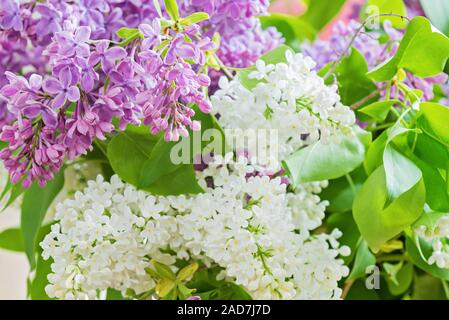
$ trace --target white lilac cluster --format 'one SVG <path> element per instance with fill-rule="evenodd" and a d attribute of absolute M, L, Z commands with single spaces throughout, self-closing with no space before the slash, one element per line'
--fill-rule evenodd
<path fill-rule="evenodd" d="M 259 130 L 276 130 L 278 139 L 275 152 L 266 152 L 270 156 L 276 154 L 281 160 L 304 145 L 313 143 L 318 140 L 338 142 L 336 138 L 336 133 L 342 132 L 346 134 L 352 134 L 351 126 L 355 123 L 355 116 L 351 109 L 341 103 L 336 84 L 327 86 L 322 78 L 317 75 L 313 69 L 316 63 L 309 57 L 305 57 L 301 54 L 294 54 L 288 49 L 285 54 L 286 62 L 266 65 L 262 60 L 256 61 L 256 69 L 249 74 L 250 79 L 258 81 L 257 85 L 250 90 L 243 85 L 238 75 L 230 81 L 226 78 L 222 77 L 219 82 L 220 89 L 212 97 L 213 111 L 219 115 L 219 122 L 226 129 Z M 271 165 L 276 163 L 276 159 L 256 159 L 260 162 L 267 162 Z M 249 149 L 252 158 L 258 152 Z M 230 138 L 236 139 L 232 135 L 232 130 L 229 130 Z M 237 130 L 235 135 L 242 135 Z"/>
<path fill-rule="evenodd" d="M 440 217 L 437 222 L 433 227 L 426 226 L 424 225 L 420 225 L 415 229 L 415 233 L 427 241 L 431 242 L 433 247 L 433 251 L 431 255 L 427 260 L 428 264 L 431 265 L 436 264 L 440 268 L 444 268 L 449 269 L 449 214 Z"/>
<path fill-rule="evenodd" d="M 203 171 L 198 173 L 198 180 L 206 192 L 193 196 L 154 196 L 123 183 L 116 175 L 108 183 L 100 176 L 94 181 L 90 181 L 84 192 L 77 192 L 73 200 L 67 200 L 58 206 L 56 217 L 59 221 L 52 229 L 41 244 L 44 258 L 52 257 L 54 261 L 47 291 L 50 296 L 67 299 L 98 298 L 98 292 L 110 288 L 126 292 L 129 288 L 138 294 L 154 289 L 155 282 L 145 270 L 153 259 L 170 266 L 176 272 L 175 261 L 179 259 L 223 269 L 217 278 L 235 282 L 242 286 L 256 299 L 325 299 L 340 298 L 341 292 L 337 282 L 349 273 L 339 256 L 349 254 L 349 248 L 338 244 L 337 240 L 342 234 L 336 229 L 330 234 L 311 235 L 310 231 L 320 225 L 326 203 L 322 202 L 312 192 L 321 190 L 318 184 L 301 187 L 295 192 L 288 192 L 280 177 L 251 176 L 255 169 L 243 157 L 235 161 L 229 156 L 217 158 Z"/>

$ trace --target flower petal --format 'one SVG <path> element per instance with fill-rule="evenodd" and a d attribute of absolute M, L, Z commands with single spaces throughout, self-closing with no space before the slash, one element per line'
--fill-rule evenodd
<path fill-rule="evenodd" d="M 79 100 L 80 96 L 79 88 L 75 86 L 72 86 L 68 89 L 67 94 L 67 99 L 72 102 L 75 102 Z"/>
<path fill-rule="evenodd" d="M 60 83 L 59 81 L 54 78 L 50 78 L 46 80 L 45 80 L 43 84 L 43 88 L 45 92 L 52 94 L 58 94 L 63 88 Z"/>

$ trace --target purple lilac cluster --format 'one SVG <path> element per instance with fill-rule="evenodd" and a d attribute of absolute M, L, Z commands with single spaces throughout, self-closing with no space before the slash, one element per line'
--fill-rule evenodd
<path fill-rule="evenodd" d="M 48 57 L 42 54 L 46 47 L 52 40 L 54 34 L 63 30 L 64 22 L 68 21 L 75 26 L 88 26 L 91 30 L 91 40 L 105 39 L 117 41 L 116 31 L 123 26 L 136 28 L 143 23 L 150 24 L 157 15 L 154 5 L 153 0 L 89 0 L 69 1 L 57 0 L 29 1 L 21 4 L 16 0 L 3 0 L 0 9 L 0 87 L 8 83 L 4 71 L 8 71 L 28 77 L 33 73 L 45 74 L 48 63 Z M 269 0 L 179 0 L 181 15 L 186 16 L 197 11 L 206 11 L 211 19 L 201 23 L 202 31 L 210 38 L 215 32 L 219 32 L 221 36 L 221 44 L 217 54 L 224 64 L 233 67 L 245 67 L 249 65 L 266 52 L 274 48 L 283 41 L 280 35 L 273 27 L 263 31 L 257 16 L 267 14 Z M 0 98 L 0 128 L 5 124 L 10 123 L 14 117 L 9 113 L 5 100 Z M 211 74 L 216 78 L 218 73 L 211 69 Z"/>
<path fill-rule="evenodd" d="M 21 182 L 26 189 L 34 180 L 43 186 L 63 164 L 65 158 L 72 159 L 90 150 L 94 139 L 105 139 L 105 135 L 114 130 L 113 118 L 119 119 L 118 129 L 124 129 L 127 124 L 140 124 L 141 119 L 148 125 L 153 133 L 165 132 L 165 140 L 178 140 L 180 136 L 188 136 L 188 129 L 199 130 L 200 124 L 192 119 L 195 113 L 190 105 L 196 104 L 202 112 L 209 112 L 210 106 L 202 90 L 210 84 L 205 65 L 210 50 L 215 51 L 215 46 L 208 37 L 202 38 L 200 26 L 193 24 L 185 27 L 173 26 L 161 28 L 159 19 L 153 19 L 151 24 L 140 24 L 139 31 L 128 44 L 120 45 L 108 39 L 98 39 L 89 26 L 82 26 L 70 20 L 65 20 L 59 31 L 55 31 L 43 52 L 49 69 L 49 74 L 42 76 L 36 72 L 26 76 L 19 76 L 11 72 L 6 72 L 7 83 L 0 90 L 1 98 L 6 101 L 11 119 L 1 130 L 0 139 L 9 145 L 0 151 L 0 156 L 9 172 L 13 183 Z M 7 21 L 6 27 L 20 29 L 23 25 Z M 5 14 L 2 21 L 4 28 Z"/>
<path fill-rule="evenodd" d="M 222 40 L 218 54 L 220 59 L 227 65 L 234 67 L 246 67 L 250 65 L 255 61 L 263 54 L 275 48 L 282 42 L 282 38 L 279 32 L 274 28 L 269 28 L 262 30 L 258 16 L 267 14 L 269 4 L 269 0 L 184 0 L 179 2 L 181 3 L 181 10 L 187 14 L 197 11 L 204 11 L 208 13 L 211 19 L 201 24 L 207 35 L 211 37 L 214 32 L 219 32 Z"/>
<path fill-rule="evenodd" d="M 332 37 L 328 40 L 318 40 L 310 44 L 307 43 L 303 45 L 303 52 L 313 58 L 317 63 L 317 69 L 320 69 L 330 62 L 338 60 L 345 51 L 352 38 L 356 33 L 360 26 L 358 21 L 352 20 L 347 24 L 340 22 L 334 27 Z M 403 35 L 403 31 L 394 29 L 389 21 L 385 21 L 383 26 L 384 31 L 388 36 L 388 41 L 384 42 L 380 41 L 380 33 L 374 32 L 365 33 L 363 32 L 358 35 L 353 43 L 353 47 L 360 51 L 365 58 L 370 69 L 375 67 L 395 54 L 398 48 L 399 42 Z M 430 100 L 434 98 L 433 88 L 435 84 L 443 84 L 447 82 L 448 76 L 443 73 L 434 77 L 424 78 L 418 78 L 407 72 L 407 78 L 404 83 L 413 88 L 422 90 L 424 100 Z M 385 86 L 380 82 L 379 87 Z"/>

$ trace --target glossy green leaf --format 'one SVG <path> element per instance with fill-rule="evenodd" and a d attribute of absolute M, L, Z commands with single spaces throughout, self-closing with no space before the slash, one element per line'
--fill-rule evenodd
<path fill-rule="evenodd" d="M 431 137 L 437 141 L 438 141 L 447 147 L 449 147 L 449 108 L 441 104 L 428 102 L 425 102 L 420 105 L 420 112 L 419 125 L 422 130 Z"/>
<path fill-rule="evenodd" d="M 114 172 L 118 174 L 122 180 L 138 187 L 142 168 L 146 160 L 150 158 L 151 152 L 159 137 L 151 135 L 147 127 L 141 127 L 129 126 L 126 130 L 117 134 L 108 144 L 107 155 Z"/>
<path fill-rule="evenodd" d="M 20 229 L 16 228 L 11 228 L 13 229 L 7 229 L 0 232 L 0 249 L 19 252 L 24 252 L 25 250 L 22 234 Z"/>
<path fill-rule="evenodd" d="M 164 0 L 165 7 L 168 14 L 171 18 L 171 19 L 175 21 L 179 20 L 179 9 L 176 0 Z"/>
<path fill-rule="evenodd" d="M 283 161 L 283 167 L 287 170 L 295 185 L 306 182 L 326 180 L 338 178 L 354 170 L 363 162 L 366 150 L 371 141 L 371 134 L 361 129 L 356 129 L 356 137 L 349 137 L 342 135 L 339 136 L 340 143 L 324 143 L 319 141 L 292 154 Z"/>
<path fill-rule="evenodd" d="M 447 35 L 449 35 L 449 17 L 447 13 L 449 12 L 449 2 L 446 0 L 420 0 L 420 3 L 424 11 L 426 16 L 429 18 L 433 25 L 441 31 Z"/>
<path fill-rule="evenodd" d="M 320 1 L 312 0 L 307 2 L 307 9 L 305 15 L 301 16 L 301 20 L 305 21 L 314 27 L 317 32 L 321 31 L 327 24 L 331 22 L 334 17 L 339 13 L 343 6 L 346 0 L 318 0 Z"/>
<path fill-rule="evenodd" d="M 423 274 L 419 276 L 415 276 L 413 288 L 413 293 L 410 299 L 417 300 L 446 300 L 446 296 L 440 279 L 434 277 L 428 274 Z"/>
<path fill-rule="evenodd" d="M 415 265 L 422 270 L 440 279 L 449 280 L 449 269 L 442 269 L 438 267 L 434 264 L 430 265 L 425 261 L 422 258 L 418 248 L 415 243 L 413 239 L 407 236 L 406 243 L 406 250 L 408 255 L 410 259 L 413 263 Z M 419 245 L 424 257 L 429 258 L 433 252 L 432 244 L 422 239 L 419 239 Z"/>
<path fill-rule="evenodd" d="M 351 105 L 359 101 L 378 89 L 374 82 L 365 75 L 368 71 L 368 65 L 363 55 L 355 48 L 351 48 L 351 52 L 349 56 L 345 57 L 335 69 L 335 71 L 339 88 L 339 93 L 343 104 L 347 105 Z"/>
<path fill-rule="evenodd" d="M 134 28 L 131 28 L 123 27 L 116 31 L 117 36 L 122 39 L 130 39 L 134 38 L 140 34 L 140 32 L 138 29 Z"/>
<path fill-rule="evenodd" d="M 420 159 L 425 162 L 432 167 L 446 170 L 449 162 L 449 152 L 447 147 L 433 138 L 426 134 L 421 134 L 417 136 L 415 145 L 414 154 Z M 410 143 L 412 144 L 413 140 L 411 139 Z"/>
<path fill-rule="evenodd" d="M 60 170 L 55 176 L 53 180 L 48 181 L 45 187 L 41 188 L 35 183 L 25 192 L 21 208 L 21 229 L 25 247 L 25 251 L 29 261 L 31 269 L 34 269 L 35 265 L 35 257 L 38 234 L 47 211 L 55 198 L 64 186 L 64 170 Z"/>
<path fill-rule="evenodd" d="M 405 264 L 401 263 L 394 265 L 389 264 L 385 263 L 384 266 L 388 273 L 387 282 L 389 290 L 393 295 L 398 296 L 405 293 L 412 283 L 413 279 L 413 263 L 407 263 Z M 386 266 L 392 266 L 390 267 Z M 390 270 L 390 272 L 387 271 Z"/>
<path fill-rule="evenodd" d="M 406 32 L 395 55 L 389 60 L 369 72 L 368 76 L 374 80 L 380 82 L 390 80 L 394 77 L 400 68 L 406 69 L 418 77 L 429 77 L 438 74 L 443 71 L 449 56 L 449 39 L 445 36 L 436 30 L 426 18 L 417 16 L 408 24 Z"/>
<path fill-rule="evenodd" d="M 422 178 L 422 172 L 409 158 L 405 156 L 390 144 L 387 144 L 383 156 L 383 160 L 386 176 L 386 181 L 389 200 L 390 201 L 397 199 L 400 195 L 409 190 L 419 182 Z"/>
<path fill-rule="evenodd" d="M 408 191 L 401 195 L 389 205 L 385 208 L 388 197 L 386 182 L 386 177 L 384 167 L 380 166 L 370 175 L 360 191 L 356 196 L 354 201 L 353 208 L 354 218 L 361 233 L 363 238 L 367 241 L 371 249 L 376 253 L 383 244 L 407 228 L 420 217 L 423 211 L 425 200 L 425 191 L 424 182 L 421 180 Z"/>
<path fill-rule="evenodd" d="M 448 184 L 446 180 L 442 175 L 440 170 L 415 157 L 412 159 L 417 166 L 418 166 L 422 173 L 426 189 L 426 202 L 431 209 L 438 211 L 442 211 L 449 212 L 449 203 Z"/>
<path fill-rule="evenodd" d="M 209 19 L 209 15 L 207 13 L 203 12 L 196 12 L 180 20 L 180 23 L 184 25 L 189 25 L 198 23 L 202 21 L 207 20 Z"/>
<path fill-rule="evenodd" d="M 29 297 L 33 300 L 53 300 L 46 294 L 45 288 L 49 283 L 47 276 L 52 272 L 51 265 L 54 261 L 50 258 L 49 260 L 44 260 L 40 254 L 37 261 L 35 274 L 33 280 L 28 283 L 28 293 Z"/>
<path fill-rule="evenodd" d="M 376 264 L 376 259 L 370 250 L 366 241 L 365 240 L 361 240 L 357 248 L 357 252 L 355 256 L 354 264 L 348 279 L 353 280 L 366 276 L 366 270 L 367 268 Z"/>
<path fill-rule="evenodd" d="M 316 37 L 316 31 L 312 25 L 308 22 L 299 18 L 300 17 L 279 13 L 270 13 L 270 15 L 263 16 L 259 17 L 263 28 L 274 27 L 280 32 L 285 40 L 285 44 L 295 49 L 299 49 L 301 42 L 305 40 L 305 39 L 312 40 Z"/>
<path fill-rule="evenodd" d="M 385 101 L 381 101 L 375 102 L 357 110 L 359 112 L 367 115 L 375 121 L 378 122 L 384 122 L 387 117 L 390 111 L 390 108 L 395 105 L 401 104 L 402 103 L 398 100 L 389 100 Z"/>

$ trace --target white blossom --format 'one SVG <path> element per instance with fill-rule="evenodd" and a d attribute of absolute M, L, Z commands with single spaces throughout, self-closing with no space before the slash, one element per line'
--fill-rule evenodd
<path fill-rule="evenodd" d="M 426 241 L 432 243 L 432 251 L 431 256 L 427 258 L 427 262 L 430 266 L 434 264 L 441 268 L 449 269 L 449 214 L 445 214 L 440 217 L 434 226 L 419 225 L 415 227 L 415 233 Z"/>
<path fill-rule="evenodd" d="M 336 85 L 326 85 L 323 79 L 312 70 L 316 63 L 309 57 L 305 57 L 301 54 L 294 54 L 287 49 L 286 54 L 287 63 L 270 64 L 266 65 L 262 60 L 257 61 L 255 71 L 250 72 L 249 77 L 260 81 L 253 89 L 249 90 L 243 86 L 238 75 L 230 81 L 222 77 L 219 82 L 220 89 L 212 97 L 213 111 L 219 115 L 219 122 L 226 129 L 272 129 L 277 130 L 279 144 L 267 148 L 277 148 L 278 158 L 267 160 L 275 168 L 280 169 L 280 160 L 305 145 L 321 140 L 327 142 L 338 142 L 335 135 L 340 132 L 347 134 L 352 134 L 351 126 L 355 123 L 355 116 L 349 107 L 343 105 L 338 94 Z M 235 137 L 231 136 L 233 131 L 229 131 L 230 139 L 236 138 L 241 132 L 235 132 Z M 257 154 L 256 150 L 249 149 L 250 154 Z M 263 163 L 267 163 L 266 159 L 256 159 Z"/>
<path fill-rule="evenodd" d="M 341 291 L 337 282 L 349 273 L 339 256 L 349 254 L 347 247 L 340 247 L 337 240 L 342 234 L 337 229 L 329 235 L 325 234 L 313 235 L 311 231 L 320 225 L 326 204 L 314 195 L 325 185 L 321 184 L 306 185 L 293 192 L 288 192 L 280 177 L 274 178 L 257 175 L 256 169 L 242 156 L 235 161 L 229 156 L 219 157 L 203 171 L 198 173 L 199 182 L 206 192 L 192 196 L 156 196 L 137 190 L 114 175 L 108 183 L 100 176 L 94 181 L 89 181 L 86 189 L 58 206 L 56 216 L 59 221 L 52 229 L 41 244 L 44 258 L 52 257 L 54 261 L 47 291 L 50 296 L 61 298 L 89 299 L 98 298 L 97 292 L 110 288 L 126 292 L 129 288 L 140 294 L 154 288 L 155 282 L 145 270 L 153 259 L 172 267 L 176 272 L 175 259 L 199 262 L 207 266 L 219 266 L 222 270 L 218 277 L 242 286 L 256 299 L 325 299 L 340 298 Z"/>

